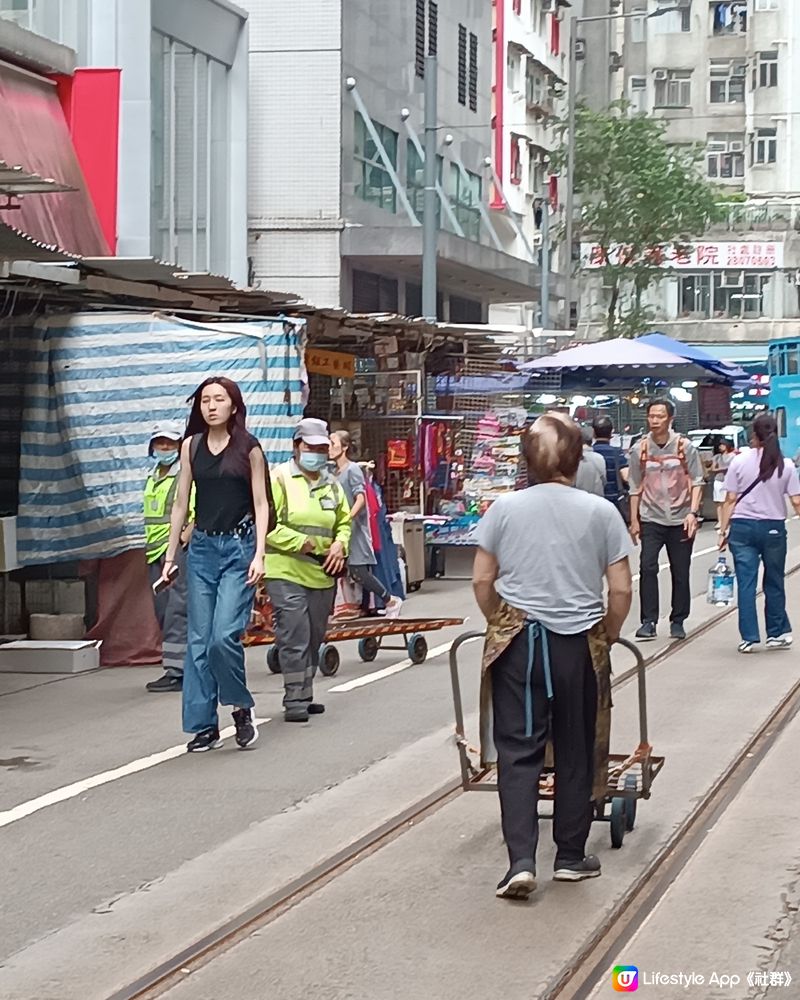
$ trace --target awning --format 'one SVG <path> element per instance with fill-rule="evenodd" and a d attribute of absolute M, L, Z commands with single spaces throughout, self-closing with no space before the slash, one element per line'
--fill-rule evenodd
<path fill-rule="evenodd" d="M 66 190 L 27 194 L 16 201 L 17 207 L 0 209 L 0 220 L 31 239 L 33 243 L 61 249 L 67 253 L 88 256 L 108 255 L 109 251 L 82 174 L 54 84 L 49 80 L 0 62 L 0 158 L 7 167 L 19 167 L 24 174 L 53 181 Z"/>

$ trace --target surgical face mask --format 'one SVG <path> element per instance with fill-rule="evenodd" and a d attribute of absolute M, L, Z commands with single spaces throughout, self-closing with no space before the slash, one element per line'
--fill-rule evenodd
<path fill-rule="evenodd" d="M 328 457 L 326 453 L 305 452 L 301 452 L 299 458 L 299 463 L 300 467 L 309 472 L 320 472 L 328 465 Z"/>
<path fill-rule="evenodd" d="M 168 452 L 162 451 L 157 451 L 154 453 L 157 465 L 170 466 L 178 460 L 179 456 L 178 450 L 173 450 Z"/>

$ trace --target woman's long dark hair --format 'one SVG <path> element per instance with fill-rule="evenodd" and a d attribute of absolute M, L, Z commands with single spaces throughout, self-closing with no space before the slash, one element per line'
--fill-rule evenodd
<path fill-rule="evenodd" d="M 211 385 L 220 385 L 228 394 L 233 404 L 234 411 L 228 421 L 227 430 L 230 436 L 230 442 L 225 451 L 222 463 L 222 469 L 225 474 L 250 477 L 250 465 L 249 454 L 253 446 L 253 439 L 246 428 L 246 408 L 241 391 L 237 383 L 225 377 L 209 377 L 201 383 L 187 399 L 192 405 L 184 437 L 189 438 L 197 434 L 207 435 L 208 427 L 201 410 L 201 402 L 204 389 Z"/>
<path fill-rule="evenodd" d="M 760 464 L 760 474 L 762 482 L 769 480 L 777 470 L 780 479 L 784 470 L 784 459 L 779 442 L 777 421 L 771 413 L 763 413 L 755 418 L 752 427 L 753 434 L 758 442 L 759 447 L 763 448 Z"/>

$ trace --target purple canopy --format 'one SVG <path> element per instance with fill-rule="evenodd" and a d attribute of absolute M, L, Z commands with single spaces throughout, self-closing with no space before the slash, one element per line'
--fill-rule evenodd
<path fill-rule="evenodd" d="M 711 371 L 692 361 L 637 339 L 616 339 L 588 343 L 559 352 L 553 355 L 520 364 L 520 370 L 534 375 L 554 371 L 580 373 L 593 381 L 607 382 L 651 379 L 660 380 L 690 379 L 708 383 L 729 384 L 734 380 L 720 371 Z"/>

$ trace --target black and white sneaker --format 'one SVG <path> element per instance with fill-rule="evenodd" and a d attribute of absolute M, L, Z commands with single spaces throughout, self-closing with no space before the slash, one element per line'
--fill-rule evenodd
<path fill-rule="evenodd" d="M 246 709 L 242 708 L 233 711 L 232 715 L 236 730 L 235 737 L 235 741 L 240 749 L 244 749 L 254 744 L 258 737 L 258 730 L 252 709 Z"/>
<path fill-rule="evenodd" d="M 656 639 L 657 635 L 656 626 L 654 622 L 644 621 L 635 634 L 635 638 L 640 641 L 650 641 Z"/>
<path fill-rule="evenodd" d="M 519 900 L 526 900 L 536 888 L 535 873 L 529 862 L 521 862 L 512 866 L 498 885 L 496 891 L 496 897 Z"/>
<path fill-rule="evenodd" d="M 187 745 L 187 752 L 192 753 L 196 753 L 203 752 L 221 747 L 222 745 L 218 728 L 210 727 L 197 733 L 191 741 Z"/>
<path fill-rule="evenodd" d="M 766 641 L 766 648 L 770 650 L 781 649 L 787 649 L 791 647 L 793 642 L 793 637 L 791 633 L 786 633 L 777 637 L 769 637 Z"/>
<path fill-rule="evenodd" d="M 554 873 L 554 881 L 574 882 L 601 876 L 601 862 L 595 855 L 588 855 L 581 861 L 557 863 Z"/>

